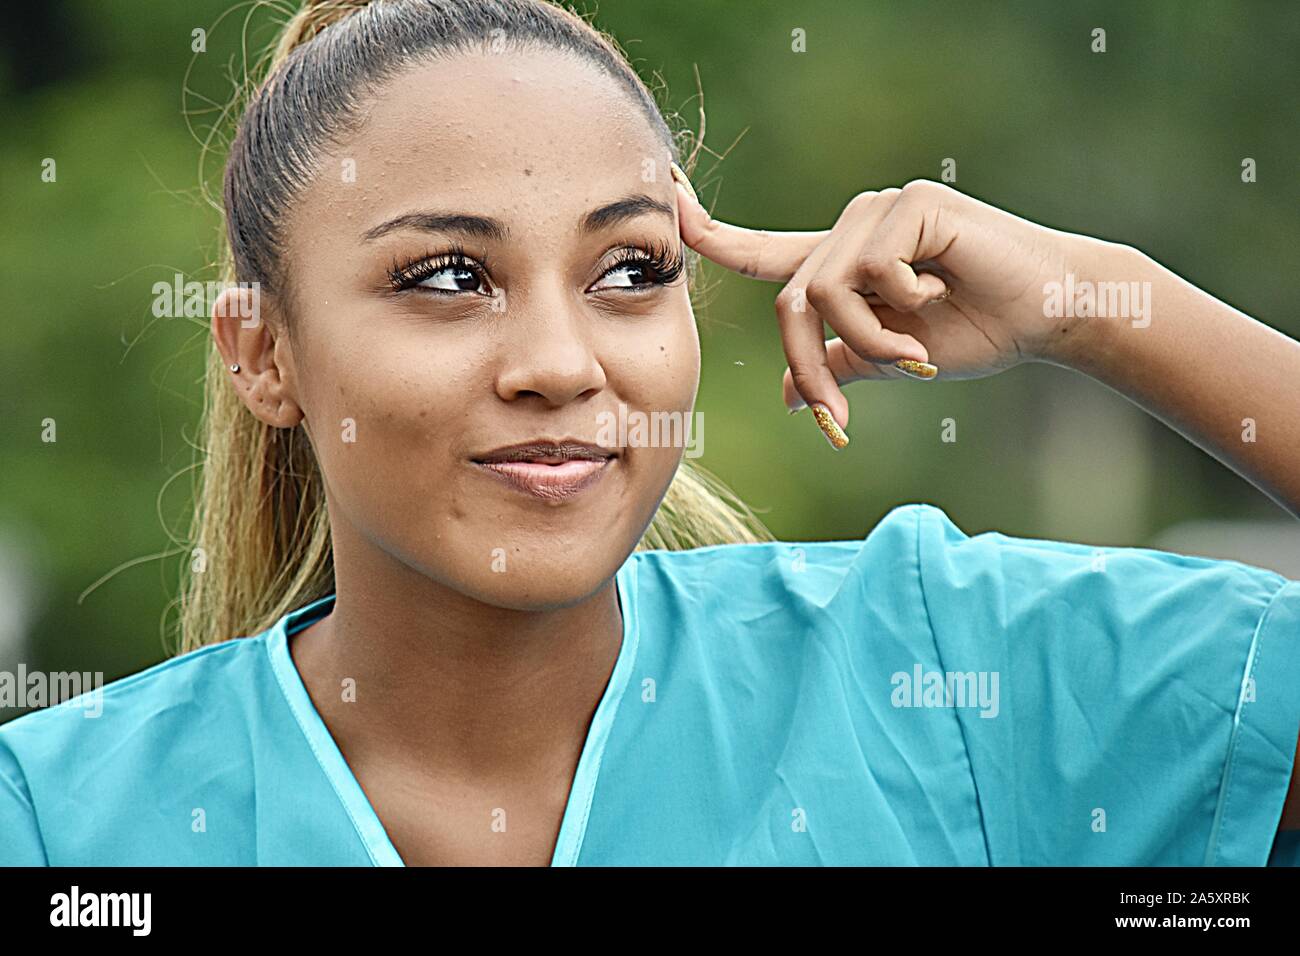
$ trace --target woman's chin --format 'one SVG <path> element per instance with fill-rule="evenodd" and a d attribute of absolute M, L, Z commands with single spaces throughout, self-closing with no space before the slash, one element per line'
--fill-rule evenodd
<path fill-rule="evenodd" d="M 485 589 L 475 597 L 482 602 L 496 607 L 523 612 L 541 612 L 558 610 L 577 605 L 592 597 L 609 578 L 593 579 L 580 585 L 574 582 L 533 578 L 526 580 L 521 578 L 513 581 L 491 582 L 495 585 Z"/>
<path fill-rule="evenodd" d="M 533 548 L 522 545 L 492 549 L 480 569 L 475 569 L 469 574 L 462 568 L 462 590 L 474 599 L 496 607 L 533 612 L 559 609 L 579 604 L 599 592 L 618 570 L 626 556 L 610 552 L 603 546 L 610 541 L 609 528 L 601 535 L 584 537 L 581 545 L 558 547 L 554 541 Z M 592 548 L 593 539 L 601 542 L 601 549 Z"/>

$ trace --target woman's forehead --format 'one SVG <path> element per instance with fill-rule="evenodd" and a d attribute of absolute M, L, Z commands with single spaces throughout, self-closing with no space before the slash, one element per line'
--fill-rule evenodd
<path fill-rule="evenodd" d="M 639 191 L 669 199 L 672 193 L 668 150 L 635 100 L 609 76 L 582 61 L 546 50 L 509 53 L 469 53 L 419 64 L 389 81 L 362 107 L 364 123 L 320 163 L 314 206 L 364 208 L 372 219 L 381 211 L 396 216 L 390 205 L 406 206 L 415 198 L 460 205 L 472 199 L 477 207 L 505 215 L 513 208 L 532 213 L 590 206 L 591 202 Z"/>

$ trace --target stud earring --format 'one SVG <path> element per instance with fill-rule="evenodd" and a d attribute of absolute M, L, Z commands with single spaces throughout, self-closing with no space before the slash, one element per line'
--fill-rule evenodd
<path fill-rule="evenodd" d="M 239 373 L 241 366 L 237 363 L 235 363 L 230 366 L 230 371 L 233 373 Z"/>

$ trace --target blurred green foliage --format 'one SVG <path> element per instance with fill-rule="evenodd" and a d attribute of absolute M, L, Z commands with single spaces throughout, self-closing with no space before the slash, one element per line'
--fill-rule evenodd
<path fill-rule="evenodd" d="M 1037 222 L 1136 245 L 1198 285 L 1293 336 L 1300 335 L 1293 285 L 1298 226 L 1295 180 L 1300 5 L 1280 2 L 1010 3 L 713 2 L 604 0 L 596 21 L 618 39 L 646 78 L 655 70 L 668 82 L 664 104 L 697 126 L 696 68 L 702 78 L 709 147 L 727 159 L 701 158 L 695 182 L 717 217 L 775 229 L 827 228 L 855 192 L 939 176 L 944 157 L 957 160 L 957 188 Z M 195 28 L 210 28 L 233 5 L 227 0 L 65 0 L 15 6 L 0 64 L 0 263 L 4 341 L 0 351 L 0 535 L 30 574 L 30 667 L 103 671 L 109 680 L 165 656 L 159 626 L 184 556 L 138 561 L 78 601 L 88 586 L 119 565 L 173 548 L 164 527 L 182 531 L 190 476 L 163 485 L 190 464 L 206 321 L 152 317 L 152 285 L 180 273 L 207 279 L 217 220 L 199 199 L 199 146 L 184 121 L 182 92 Z M 705 465 L 730 483 L 784 539 L 860 537 L 890 506 L 907 501 L 934 501 L 965 528 L 1120 545 L 1145 543 L 1156 530 L 1186 518 L 1278 513 L 1260 493 L 1112 392 L 1066 370 L 1032 365 L 980 382 L 850 385 L 852 445 L 837 456 L 806 416 L 786 416 L 779 393 L 784 360 L 771 307 L 778 288 L 706 268 L 713 291 L 698 309 L 705 363 L 698 407 L 708 419 Z M 212 31 L 191 80 L 195 92 L 221 101 L 241 67 L 239 11 Z M 938 440 L 944 417 L 958 420 L 957 443 Z M 1258 162 L 1258 183 L 1240 182 L 1244 157 Z M 248 33 L 254 48 L 271 38 L 265 18 Z M 1107 30 L 1107 52 L 1089 50 L 1094 27 Z M 57 443 L 39 440 L 45 418 L 57 421 Z M 43 159 L 57 161 L 57 182 L 41 182 Z M 795 29 L 806 31 L 806 53 L 791 50 Z"/>

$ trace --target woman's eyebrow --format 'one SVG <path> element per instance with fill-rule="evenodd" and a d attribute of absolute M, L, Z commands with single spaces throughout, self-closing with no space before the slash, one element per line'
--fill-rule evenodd
<path fill-rule="evenodd" d="M 481 215 L 462 213 L 414 212 L 400 215 L 369 229 L 362 237 L 365 241 L 373 241 L 391 232 L 403 229 L 413 229 L 423 232 L 448 232 L 461 233 L 485 240 L 504 242 L 509 235 L 509 227 L 499 220 Z M 595 208 L 582 217 L 579 224 L 579 233 L 589 233 L 607 229 L 643 215 L 662 216 L 674 221 L 674 213 L 671 205 L 643 194 L 628 196 Z"/>
<path fill-rule="evenodd" d="M 643 194 L 638 194 L 625 197 L 597 208 L 586 214 L 581 221 L 579 229 L 580 233 L 589 233 L 612 227 L 644 215 L 653 215 L 666 217 L 670 222 L 675 221 L 674 211 L 671 205 Z"/>
<path fill-rule="evenodd" d="M 405 229 L 413 229 L 424 232 L 451 232 L 462 233 L 486 240 L 504 242 L 509 232 L 508 227 L 498 220 L 478 215 L 458 213 L 414 212 L 401 215 L 373 227 L 362 236 L 365 241 L 372 241 L 394 231 Z"/>

